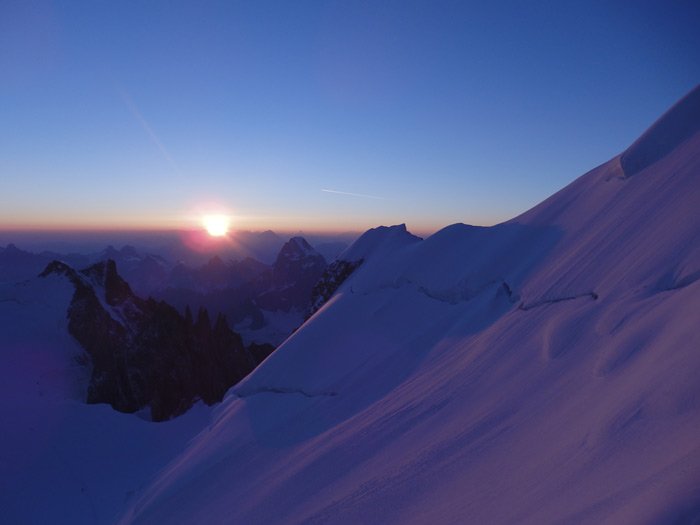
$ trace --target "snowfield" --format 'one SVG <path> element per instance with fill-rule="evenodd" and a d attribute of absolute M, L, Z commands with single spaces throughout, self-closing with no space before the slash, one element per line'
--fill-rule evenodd
<path fill-rule="evenodd" d="M 52 275 L 20 282 L 0 284 L 0 364 L 3 378 L 0 386 L 0 522 L 11 524 L 106 524 L 115 522 L 129 498 L 151 478 L 206 425 L 212 410 L 200 403 L 181 418 L 158 424 L 141 419 L 136 415 L 116 412 L 108 405 L 85 405 L 89 370 L 75 361 L 83 352 L 68 332 L 66 313 L 75 288 L 66 276 Z"/>
<path fill-rule="evenodd" d="M 121 523 L 683 523 L 700 519 L 700 167 L 700 88 L 696 88 L 622 155 L 593 170 L 530 211 L 506 223 L 487 228 L 455 224 L 420 242 L 399 226 L 370 231 L 341 257 L 365 259 L 329 302 L 243 382 L 234 387 L 217 411 L 215 421 L 131 503 Z"/>

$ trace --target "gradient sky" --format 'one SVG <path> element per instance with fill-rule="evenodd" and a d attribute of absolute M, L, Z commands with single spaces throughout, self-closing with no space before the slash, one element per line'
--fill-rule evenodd
<path fill-rule="evenodd" d="M 233 214 L 240 228 L 361 230 L 376 225 L 406 222 L 413 231 L 429 231 L 454 222 L 492 224 L 519 214 L 590 169 L 619 153 L 700 79 L 700 10 L 690 2 L 377 2 L 254 1 L 246 2 L 16 2 L 0 1 L 0 228 L 175 228 L 191 226 L 204 211 L 223 210 Z"/>

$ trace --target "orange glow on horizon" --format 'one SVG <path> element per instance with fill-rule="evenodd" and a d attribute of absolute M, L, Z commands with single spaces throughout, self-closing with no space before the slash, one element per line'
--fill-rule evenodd
<path fill-rule="evenodd" d="M 202 232 L 202 241 L 233 240 L 237 231 L 262 231 L 271 230 L 280 235 L 293 234 L 359 234 L 371 228 L 383 225 L 388 226 L 405 222 L 402 218 L 391 216 L 356 217 L 340 216 L 328 217 L 312 214 L 302 214 L 240 213 L 232 214 L 220 203 L 206 203 L 182 212 L 170 210 L 165 213 L 132 214 L 128 215 L 105 213 L 96 214 L 80 213 L 52 213 L 40 210 L 21 216 L 0 213 L 0 231 L 71 232 L 115 232 L 119 231 L 162 232 Z M 454 222 L 464 222 L 476 225 L 488 226 L 497 223 L 500 217 L 463 218 L 455 217 L 443 222 L 426 218 L 407 224 L 408 230 L 417 235 L 425 237 Z M 222 217 L 228 220 L 226 224 L 215 217 Z"/>

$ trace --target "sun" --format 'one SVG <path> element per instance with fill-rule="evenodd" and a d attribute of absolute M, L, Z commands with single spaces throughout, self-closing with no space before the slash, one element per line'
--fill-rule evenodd
<path fill-rule="evenodd" d="M 228 233 L 230 224 L 230 218 L 225 215 L 205 215 L 202 219 L 202 224 L 210 236 L 215 237 L 223 237 Z"/>

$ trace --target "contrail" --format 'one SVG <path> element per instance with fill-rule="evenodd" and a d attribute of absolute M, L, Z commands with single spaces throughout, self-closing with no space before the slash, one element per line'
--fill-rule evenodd
<path fill-rule="evenodd" d="M 180 169 L 149 124 L 125 90 L 118 88 L 120 96 L 131 113 L 141 125 L 146 132 L 165 158 L 177 173 Z"/>
<path fill-rule="evenodd" d="M 348 192 L 336 190 L 328 189 L 321 189 L 322 192 L 337 194 L 351 196 L 356 197 L 373 199 L 380 200 L 385 200 L 384 197 L 366 194 Z"/>

